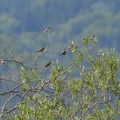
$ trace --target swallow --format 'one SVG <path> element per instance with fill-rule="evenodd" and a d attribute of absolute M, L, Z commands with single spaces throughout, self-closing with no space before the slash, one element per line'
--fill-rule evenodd
<path fill-rule="evenodd" d="M 69 46 L 67 49 L 68 50 L 72 50 L 70 49 L 74 46 Z"/>
<path fill-rule="evenodd" d="M 46 68 L 46 67 L 50 66 L 51 62 L 50 60 L 44 67 Z"/>
<path fill-rule="evenodd" d="M 44 46 L 43 48 L 35 52 L 43 52 L 44 50 Z"/>
<path fill-rule="evenodd" d="M 93 40 L 97 37 L 94 35 L 88 39 Z"/>
<path fill-rule="evenodd" d="M 50 27 L 48 27 L 40 34 L 49 33 L 50 31 Z"/>
<path fill-rule="evenodd" d="M 62 51 L 62 52 L 60 56 L 64 56 L 66 54 L 66 50 Z"/>
<path fill-rule="evenodd" d="M 5 58 L 1 60 L 1 65 L 5 64 L 6 60 Z"/>

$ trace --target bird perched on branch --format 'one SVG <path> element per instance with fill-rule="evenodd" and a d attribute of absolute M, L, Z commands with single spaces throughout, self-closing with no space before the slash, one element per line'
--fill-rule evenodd
<path fill-rule="evenodd" d="M 44 67 L 46 68 L 46 67 L 50 66 L 51 62 L 50 60 Z"/>
<path fill-rule="evenodd" d="M 48 27 L 40 34 L 49 33 L 50 33 L 50 27 Z"/>
<path fill-rule="evenodd" d="M 44 50 L 44 46 L 43 48 L 35 52 L 43 52 Z"/>
<path fill-rule="evenodd" d="M 93 36 L 89 38 L 89 40 L 93 40 L 97 37 L 94 35 Z"/>
<path fill-rule="evenodd" d="M 1 65 L 5 64 L 6 60 L 5 58 L 1 60 Z"/>
<path fill-rule="evenodd" d="M 63 50 L 60 56 L 64 56 L 66 53 L 66 49 L 64 49 L 64 52 Z"/>

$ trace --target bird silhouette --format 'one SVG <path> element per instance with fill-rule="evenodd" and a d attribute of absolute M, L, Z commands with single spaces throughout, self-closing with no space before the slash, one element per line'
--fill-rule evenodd
<path fill-rule="evenodd" d="M 60 56 L 64 56 L 66 54 L 66 50 L 62 51 L 62 52 Z"/>
<path fill-rule="evenodd" d="M 48 27 L 40 34 L 49 33 L 50 31 L 50 27 Z"/>
<path fill-rule="evenodd" d="M 46 67 L 50 66 L 51 62 L 50 60 L 44 67 L 46 68 Z"/>
<path fill-rule="evenodd" d="M 44 46 L 43 48 L 35 52 L 43 52 L 44 50 Z"/>

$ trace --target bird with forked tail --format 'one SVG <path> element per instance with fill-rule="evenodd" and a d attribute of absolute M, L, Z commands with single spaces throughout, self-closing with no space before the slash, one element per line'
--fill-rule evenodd
<path fill-rule="evenodd" d="M 35 52 L 39 53 L 38 52 L 40 53 L 44 51 L 44 46 L 43 48 Z"/>
<path fill-rule="evenodd" d="M 50 60 L 44 67 L 45 67 L 45 68 L 50 66 L 51 62 Z"/>

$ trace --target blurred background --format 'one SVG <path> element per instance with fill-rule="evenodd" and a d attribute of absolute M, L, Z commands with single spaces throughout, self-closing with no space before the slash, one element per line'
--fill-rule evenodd
<path fill-rule="evenodd" d="M 4 22 L 0 24 L 0 41 L 11 38 L 14 40 L 19 50 L 19 52 L 23 52 L 27 51 L 32 52 L 45 45 L 46 44 L 45 37 L 40 35 L 41 31 L 45 29 L 46 27 L 50 26 L 51 28 L 51 48 L 53 45 L 55 50 L 56 49 L 61 50 L 68 45 L 69 41 L 74 40 L 76 44 L 81 44 L 81 40 L 82 38 L 87 36 L 91 36 L 95 34 L 97 37 L 99 44 L 109 48 L 110 47 L 115 47 L 118 52 L 120 51 L 119 43 L 120 35 L 120 1 L 118 0 L 84 0 L 29 0 L 0 0 L 0 21 L 6 17 L 7 9 L 9 14 L 16 13 L 16 15 L 8 19 Z"/>
<path fill-rule="evenodd" d="M 87 36 L 97 35 L 96 36 L 99 44 L 103 46 L 108 49 L 114 46 L 118 53 L 120 50 L 119 44 L 120 34 L 120 1 L 118 0 L 82 0 L 26 0 L 0 0 L 0 21 L 6 17 L 8 10 L 8 14 L 11 14 L 16 13 L 16 15 L 12 17 L 1 23 L 0 24 L 0 43 L 5 40 L 10 39 L 14 40 L 14 45 L 17 49 L 17 53 L 19 54 L 29 52 L 29 53 L 33 53 L 40 48 L 45 47 L 48 41 L 46 36 L 40 34 L 46 27 L 50 26 L 51 28 L 51 47 L 50 49 L 54 51 L 61 51 L 68 46 L 69 42 L 72 40 L 74 41 L 76 45 L 82 46 L 81 41 L 81 39 Z"/>
<path fill-rule="evenodd" d="M 51 40 L 50 51 L 40 58 L 39 65 L 42 69 L 44 66 L 44 64 L 48 63 L 49 60 L 54 61 L 60 57 L 61 52 L 68 46 L 70 41 L 74 41 L 75 45 L 76 45 L 82 48 L 83 46 L 81 39 L 85 37 L 90 36 L 96 35 L 98 42 L 98 44 L 107 49 L 111 48 L 115 48 L 118 53 L 120 52 L 119 42 L 120 40 L 120 0 L 0 0 L 0 21 L 6 18 L 8 13 L 8 15 L 16 13 L 15 15 L 9 18 L 0 24 L 0 59 L 5 58 L 10 59 L 11 55 L 17 59 L 22 58 L 17 56 L 28 56 L 30 59 L 36 57 L 36 51 L 48 45 L 48 38 L 46 34 L 41 34 L 42 31 L 50 25 L 51 29 L 50 36 L 51 34 Z M 16 68 L 14 63 L 7 61 L 5 65 L 0 66 L 0 77 L 4 78 L 4 76 L 11 79 L 17 74 Z M 65 62 L 67 64 L 71 63 L 71 58 L 72 54 L 70 53 L 62 59 L 61 65 Z M 6 89 L 6 85 L 0 84 L 0 90 L 3 91 Z M 75 76 L 80 74 L 75 71 L 73 72 Z M 7 41 L 5 46 L 2 44 Z M 11 88 L 15 83 L 11 84 Z M 15 53 L 17 55 L 14 55 L 14 51 Z M 32 64 L 31 62 L 27 64 Z M 1 104 L 2 106 L 2 101 Z"/>

